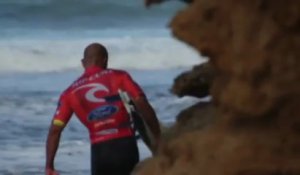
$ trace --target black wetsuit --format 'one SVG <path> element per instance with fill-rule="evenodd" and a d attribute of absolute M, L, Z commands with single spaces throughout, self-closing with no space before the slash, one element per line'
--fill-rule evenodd
<path fill-rule="evenodd" d="M 115 139 L 91 145 L 91 165 L 92 175 L 130 175 L 130 174 L 135 166 L 139 161 L 139 154 L 135 137 L 126 137 L 124 138 Z"/>

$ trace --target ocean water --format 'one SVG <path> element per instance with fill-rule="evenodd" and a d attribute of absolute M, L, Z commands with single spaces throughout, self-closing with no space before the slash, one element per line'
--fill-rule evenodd
<path fill-rule="evenodd" d="M 194 50 L 174 39 L 173 39 L 167 26 L 169 18 L 186 5 L 177 2 L 170 2 L 165 5 L 146 10 L 143 6 L 142 1 L 130 0 L 28 0 L 1 0 L 0 5 L 0 124 L 0 175 L 39 175 L 44 173 L 45 153 L 45 142 L 48 130 L 60 93 L 83 72 L 80 61 L 84 47 L 93 42 L 100 42 L 107 46 L 110 55 L 109 66 L 115 68 L 124 69 L 128 71 L 144 90 L 162 123 L 167 125 L 175 122 L 175 117 L 180 111 L 199 100 L 188 97 L 178 99 L 169 92 L 174 77 L 180 73 L 191 68 L 194 64 L 198 64 L 204 61 Z M 64 175 L 85 175 L 90 173 L 90 148 L 87 131 L 74 116 L 64 131 L 56 159 L 56 168 Z M 140 140 L 139 142 L 140 159 L 144 159 L 150 156 L 150 152 Z"/>

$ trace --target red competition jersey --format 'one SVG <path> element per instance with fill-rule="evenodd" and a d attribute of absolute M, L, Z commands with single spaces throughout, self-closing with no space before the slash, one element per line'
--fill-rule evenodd
<path fill-rule="evenodd" d="M 144 96 L 142 89 L 135 83 L 127 72 L 119 70 L 107 69 L 103 69 L 99 67 L 93 66 L 86 69 L 85 73 L 66 90 L 62 94 L 60 98 L 56 112 L 53 119 L 53 124 L 62 127 L 66 125 L 74 112 L 82 123 L 88 128 L 90 135 L 90 139 L 92 144 L 112 139 L 130 136 L 134 136 L 134 132 L 131 127 L 130 118 L 121 100 L 107 100 L 111 97 L 118 94 L 119 89 L 128 92 L 132 99 L 139 97 Z"/>

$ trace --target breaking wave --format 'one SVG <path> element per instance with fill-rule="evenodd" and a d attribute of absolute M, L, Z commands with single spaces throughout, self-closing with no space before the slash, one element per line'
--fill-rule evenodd
<path fill-rule="evenodd" d="M 23 40 L 17 40 L 0 41 L 0 72 L 38 72 L 61 71 L 72 69 L 77 69 L 81 68 L 80 60 L 82 56 L 83 49 L 89 44 L 93 42 L 99 42 L 107 46 L 110 56 L 109 63 L 110 67 L 143 70 L 164 69 L 168 69 L 184 67 L 188 67 L 204 61 L 199 59 L 199 55 L 190 48 L 171 38 L 163 37 L 137 37 L 117 37 L 115 38 L 103 38 L 58 40 L 60 39 L 51 40 L 47 39 Z"/>

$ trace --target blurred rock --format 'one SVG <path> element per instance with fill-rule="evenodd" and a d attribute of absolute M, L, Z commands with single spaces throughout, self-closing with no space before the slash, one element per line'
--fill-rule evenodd
<path fill-rule="evenodd" d="M 203 130 L 208 128 L 216 122 L 216 110 L 214 105 L 213 105 L 209 102 L 200 102 L 180 112 L 177 118 L 175 125 L 170 128 L 164 132 L 164 140 L 168 141 L 172 139 L 176 138 L 181 135 L 186 133 L 198 130 Z"/>
<path fill-rule="evenodd" d="M 201 98 L 209 95 L 209 91 L 213 80 L 213 76 L 214 72 L 211 65 L 209 63 L 205 63 L 194 67 L 191 71 L 188 71 L 183 73 L 177 77 L 174 81 L 174 83 L 171 91 L 180 97 L 187 96 L 192 96 Z"/>
<path fill-rule="evenodd" d="M 216 115 L 218 119 L 207 128 L 198 129 L 182 133 L 163 144 L 159 153 L 153 159 L 148 159 L 136 173 L 138 175 L 197 175 L 201 174 L 212 175 L 300 175 L 300 67 L 300 0 L 245 0 L 241 1 L 235 0 L 195 0 L 187 9 L 178 13 L 171 25 L 175 36 L 198 50 L 202 54 L 210 58 L 209 62 L 215 70 L 215 74 L 211 92 L 216 109 Z M 192 121 L 187 118 L 180 122 Z"/>

